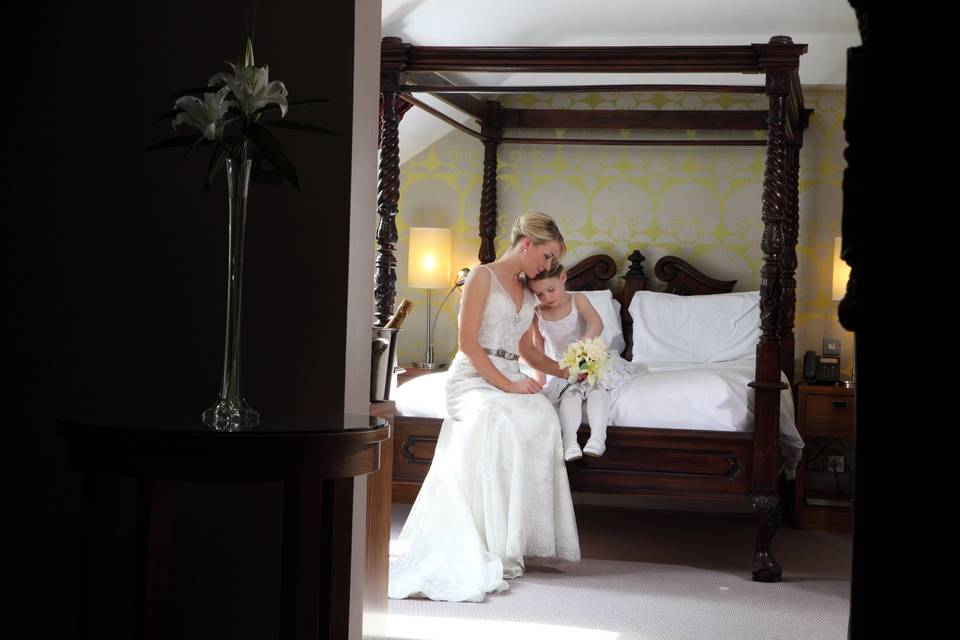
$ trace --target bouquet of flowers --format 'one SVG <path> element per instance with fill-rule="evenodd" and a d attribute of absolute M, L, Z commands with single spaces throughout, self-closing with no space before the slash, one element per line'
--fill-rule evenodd
<path fill-rule="evenodd" d="M 569 345 L 559 363 L 561 367 L 566 367 L 569 372 L 566 386 L 560 391 L 559 398 L 573 384 L 577 382 L 581 375 L 586 374 L 586 383 L 592 387 L 606 379 L 610 365 L 610 357 L 608 347 L 599 336 L 590 339 L 575 341 Z"/>

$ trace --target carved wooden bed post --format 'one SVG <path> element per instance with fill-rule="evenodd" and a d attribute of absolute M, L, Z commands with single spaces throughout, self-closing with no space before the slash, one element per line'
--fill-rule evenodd
<path fill-rule="evenodd" d="M 479 222 L 479 232 L 481 243 L 478 255 L 481 264 L 486 264 L 492 262 L 496 259 L 496 252 L 494 242 L 497 229 L 497 151 L 502 132 L 499 115 L 500 111 L 500 103 L 496 101 L 486 101 L 487 110 L 481 126 L 481 132 L 484 148 L 484 154 L 482 188 Z"/>
<path fill-rule="evenodd" d="M 770 548 L 772 539 L 783 518 L 784 504 L 777 492 L 780 394 L 786 386 L 781 382 L 781 344 L 780 340 L 781 298 L 781 259 L 784 249 L 784 218 L 788 200 L 787 153 L 787 119 L 792 77 L 798 67 L 798 55 L 791 49 L 780 46 L 794 44 L 788 36 L 776 36 L 766 45 L 754 45 L 759 53 L 759 66 L 766 74 L 766 92 L 769 99 L 767 155 L 763 186 L 762 211 L 764 230 L 761 244 L 764 260 L 761 270 L 760 298 L 761 336 L 757 348 L 756 380 L 749 385 L 755 390 L 754 435 L 753 505 L 761 518 L 753 559 L 753 580 L 767 582 L 778 581 L 783 573 Z"/>
<path fill-rule="evenodd" d="M 794 139 L 787 146 L 787 194 L 785 214 L 783 225 L 784 249 L 781 259 L 781 307 L 780 328 L 781 348 L 780 361 L 781 367 L 792 388 L 794 381 L 795 339 L 796 281 L 797 257 L 796 248 L 799 230 L 799 158 L 803 132 L 800 127 L 795 127 L 793 131 Z"/>
<path fill-rule="evenodd" d="M 382 40 L 380 83 L 381 87 L 380 158 L 377 211 L 379 218 L 377 233 L 378 252 L 375 262 L 375 300 L 374 327 L 383 327 L 393 313 L 396 290 L 396 259 L 395 254 L 398 235 L 395 219 L 397 215 L 400 183 L 398 126 L 400 119 L 398 112 L 399 90 L 402 74 L 406 61 L 406 47 L 399 38 L 387 37 Z"/>

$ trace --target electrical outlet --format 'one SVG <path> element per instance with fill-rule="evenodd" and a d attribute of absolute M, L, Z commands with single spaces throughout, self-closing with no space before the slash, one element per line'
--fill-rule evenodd
<path fill-rule="evenodd" d="M 844 470 L 844 457 L 837 455 L 828 456 L 827 470 L 833 472 L 842 473 Z"/>
<path fill-rule="evenodd" d="M 835 356 L 839 357 L 841 354 L 841 340 L 838 338 L 823 338 L 822 343 L 822 352 L 823 356 Z"/>

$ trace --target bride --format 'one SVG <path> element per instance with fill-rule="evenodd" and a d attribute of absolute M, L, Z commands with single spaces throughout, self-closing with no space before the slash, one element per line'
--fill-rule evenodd
<path fill-rule="evenodd" d="M 459 349 L 451 365 L 446 386 L 448 418 L 443 422 L 431 467 L 390 557 L 389 594 L 391 598 L 423 597 L 448 601 L 484 601 L 486 594 L 509 588 L 504 580 L 524 574 L 524 556 L 580 560 L 579 542 L 570 490 L 562 453 L 560 425 L 555 409 L 540 392 L 541 384 L 519 372 L 519 341 L 531 327 L 536 299 L 522 281 L 547 269 L 566 249 L 555 220 L 540 212 L 521 215 L 512 229 L 510 250 L 495 262 L 472 269 L 465 283 L 459 318 Z"/>

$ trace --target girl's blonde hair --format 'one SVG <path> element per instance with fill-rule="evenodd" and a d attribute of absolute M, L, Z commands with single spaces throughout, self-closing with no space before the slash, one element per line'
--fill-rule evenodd
<path fill-rule="evenodd" d="M 560 252 L 555 258 L 559 258 L 563 256 L 566 250 L 564 239 L 555 221 L 549 215 L 539 212 L 529 212 L 520 216 L 514 224 L 511 233 L 511 246 L 514 246 L 525 237 L 529 237 L 534 244 L 542 244 L 552 241 L 558 242 L 560 246 Z"/>
<path fill-rule="evenodd" d="M 543 280 L 553 278 L 558 278 L 564 273 L 564 266 L 558 262 L 553 262 L 550 268 L 537 274 L 534 278 L 527 280 Z"/>

